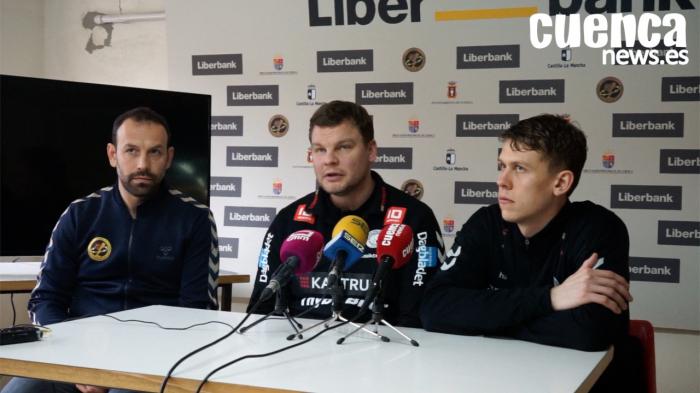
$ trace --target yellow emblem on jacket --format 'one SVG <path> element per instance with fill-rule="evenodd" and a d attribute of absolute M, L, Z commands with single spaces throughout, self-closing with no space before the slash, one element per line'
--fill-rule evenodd
<path fill-rule="evenodd" d="M 87 248 L 87 252 L 90 259 L 99 262 L 106 260 L 111 254 L 112 248 L 111 244 L 106 238 L 100 237 L 94 237 L 90 242 Z"/>

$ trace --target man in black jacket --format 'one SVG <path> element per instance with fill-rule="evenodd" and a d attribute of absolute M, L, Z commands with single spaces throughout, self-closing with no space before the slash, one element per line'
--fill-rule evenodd
<path fill-rule="evenodd" d="M 427 288 L 421 315 L 424 326 L 429 330 L 461 334 L 480 334 L 508 336 L 544 344 L 593 351 L 603 350 L 612 344 L 624 346 L 629 321 L 628 302 L 632 300 L 629 291 L 628 253 L 629 241 L 626 226 L 613 212 L 590 202 L 570 202 L 569 197 L 578 183 L 587 153 L 585 134 L 565 118 L 549 115 L 542 115 L 521 121 L 501 135 L 503 146 L 499 157 L 498 204 L 481 208 L 464 224 L 438 273 Z"/>
<path fill-rule="evenodd" d="M 311 143 L 310 152 L 318 186 L 316 191 L 303 197 L 284 208 L 279 212 L 264 237 L 253 291 L 248 308 L 250 312 L 280 263 L 279 248 L 286 237 L 297 230 L 308 229 L 319 231 L 329 242 L 334 227 L 343 216 L 357 215 L 367 222 L 370 231 L 364 256 L 343 273 L 342 284 L 347 297 L 341 306 L 343 315 L 350 318 L 360 307 L 377 267 L 376 252 L 376 238 L 383 226 L 389 223 L 403 223 L 413 228 L 416 251 L 411 260 L 404 266 L 391 272 L 384 284 L 384 318 L 391 324 L 420 327 L 419 311 L 425 285 L 437 269 L 438 262 L 442 260 L 444 249 L 441 233 L 432 210 L 422 202 L 385 183 L 379 175 L 369 169 L 377 156 L 372 119 L 364 108 L 351 102 L 333 101 L 319 107 L 310 120 L 309 138 Z M 293 316 L 306 310 L 305 316 L 315 318 L 331 317 L 331 301 L 326 286 L 331 261 L 324 257 L 314 271 L 291 281 L 284 295 Z M 271 311 L 275 302 L 274 298 L 258 306 L 257 312 L 264 313 Z"/>

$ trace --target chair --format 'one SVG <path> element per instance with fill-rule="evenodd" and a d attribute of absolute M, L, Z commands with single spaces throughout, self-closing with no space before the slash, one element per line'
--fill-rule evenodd
<path fill-rule="evenodd" d="M 642 357 L 642 365 L 643 375 L 641 376 L 646 387 L 646 393 L 656 393 L 656 379 L 655 356 L 655 351 L 654 332 L 652 324 L 648 321 L 644 320 L 630 320 L 629 327 L 629 335 L 639 340 L 641 345 Z"/>

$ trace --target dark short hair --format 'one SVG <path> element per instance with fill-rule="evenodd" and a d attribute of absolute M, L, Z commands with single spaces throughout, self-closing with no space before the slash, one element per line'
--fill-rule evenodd
<path fill-rule="evenodd" d="M 310 142 L 312 131 L 315 126 L 324 127 L 332 127 L 340 124 L 347 120 L 352 122 L 359 130 L 365 145 L 374 139 L 374 131 L 372 118 L 368 113 L 365 108 L 352 102 L 335 100 L 327 103 L 318 108 L 312 116 L 309 123 L 309 138 Z"/>
<path fill-rule="evenodd" d="M 505 131 L 500 137 L 501 141 L 510 141 L 510 147 L 517 151 L 531 150 L 539 152 L 549 163 L 549 167 L 551 171 L 570 170 L 574 175 L 574 181 L 567 195 L 572 193 L 578 184 L 587 155 L 587 144 L 585 134 L 566 117 L 548 114 L 537 116 L 522 120 Z"/>
<path fill-rule="evenodd" d="M 167 136 L 167 144 L 168 148 L 172 145 L 171 141 L 172 139 L 170 129 L 166 120 L 162 115 L 147 107 L 138 107 L 127 111 L 118 116 L 114 121 L 112 129 L 112 142 L 116 147 L 117 141 L 117 132 L 119 128 L 128 118 L 136 122 L 142 123 L 143 122 L 149 122 L 161 125 L 165 129 Z"/>

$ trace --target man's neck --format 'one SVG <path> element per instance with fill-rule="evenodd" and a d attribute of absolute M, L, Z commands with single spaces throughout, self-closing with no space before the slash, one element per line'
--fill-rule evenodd
<path fill-rule="evenodd" d="M 528 239 L 533 237 L 542 230 L 557 216 L 568 200 L 567 198 L 562 198 L 554 201 L 548 210 L 539 215 L 536 219 L 530 221 L 517 224 L 520 231 L 523 236 Z"/>
<path fill-rule="evenodd" d="M 356 210 L 366 202 L 370 197 L 373 191 L 375 184 L 375 182 L 370 172 L 367 176 L 358 187 L 358 188 L 348 195 L 330 195 L 331 201 L 335 206 L 343 211 L 352 211 Z"/>

